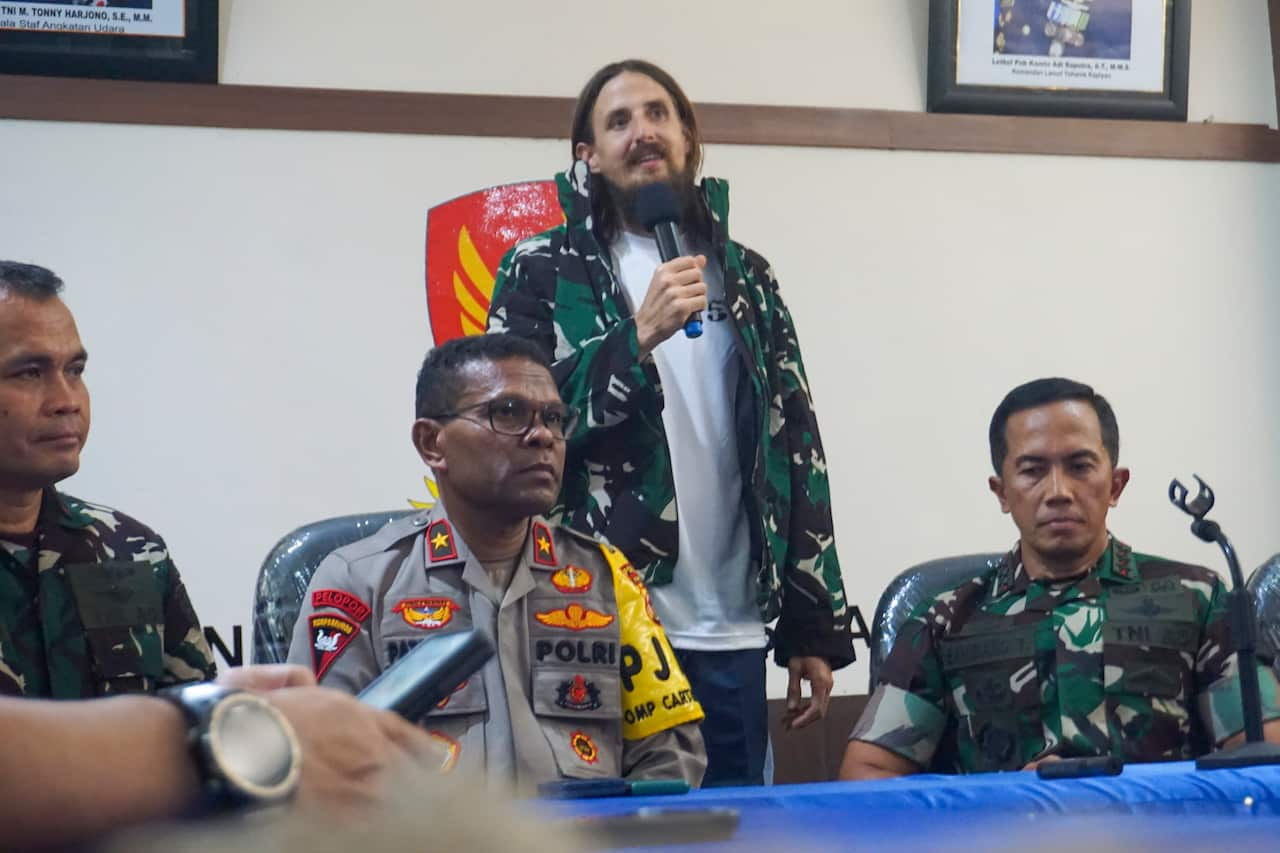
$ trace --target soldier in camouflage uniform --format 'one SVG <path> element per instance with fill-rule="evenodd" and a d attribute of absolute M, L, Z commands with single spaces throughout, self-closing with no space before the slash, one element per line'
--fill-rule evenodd
<path fill-rule="evenodd" d="M 562 396 L 586 415 L 569 442 L 564 486 L 556 513 L 570 525 L 619 547 L 641 568 L 663 621 L 708 716 L 703 728 L 711 761 L 704 784 L 761 782 L 767 734 L 764 712 L 765 624 L 775 619 L 775 659 L 790 670 L 789 722 L 805 726 L 824 715 L 834 669 L 853 660 L 848 610 L 835 548 L 825 458 L 794 326 L 767 260 L 728 237 L 728 186 L 717 179 L 693 183 L 702 157 L 696 122 L 689 100 L 665 71 L 643 61 L 629 60 L 601 68 L 583 90 L 572 125 L 573 166 L 557 178 L 565 224 L 517 244 L 500 263 L 487 328 L 529 338 L 549 353 Z M 651 234 L 636 224 L 635 195 L 639 187 L 660 181 L 672 184 L 683 208 L 681 227 L 689 254 L 661 263 Z M 692 311 L 705 311 L 705 335 L 692 343 L 678 332 Z M 812 683 L 812 700 L 801 700 L 801 679 Z"/>
<path fill-rule="evenodd" d="M 72 316 L 58 296 L 62 281 L 42 267 L 0 261 L 0 693 L 35 697 L 78 698 L 128 692 L 154 691 L 158 687 L 211 678 L 215 673 L 214 661 L 180 578 L 163 541 L 153 531 L 124 514 L 59 493 L 53 485 L 76 472 L 89 425 L 89 398 L 82 376 L 86 358 Z"/>
<path fill-rule="evenodd" d="M 1137 553 L 1107 533 L 1105 519 L 1127 482 L 1129 470 L 1117 467 L 1118 429 L 1109 404 L 1089 387 L 1060 378 L 1031 382 L 1012 391 L 997 410 L 991 426 L 994 491 L 1019 528 L 1021 541 L 984 573 L 923 603 L 901 628 L 868 705 L 853 731 L 840 778 L 873 778 L 929 770 L 943 773 L 1019 770 L 1049 759 L 1111 754 L 1135 762 L 1187 759 L 1207 752 L 1243 729 L 1236 656 L 1230 636 L 1226 589 L 1217 575 L 1207 569 Z M 1268 665 L 1259 664 L 1267 740 L 1280 739 L 1277 681 Z"/>

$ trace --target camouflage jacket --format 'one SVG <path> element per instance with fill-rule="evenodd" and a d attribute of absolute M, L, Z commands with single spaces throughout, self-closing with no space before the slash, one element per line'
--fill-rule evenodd
<path fill-rule="evenodd" d="M 582 161 L 557 178 L 565 224 L 516 244 L 499 264 L 487 330 L 515 334 L 540 344 L 553 360 L 553 372 L 564 399 L 584 413 L 579 426 L 569 440 L 562 493 L 553 514 L 569 526 L 607 541 L 631 556 L 650 585 L 670 583 L 678 552 L 677 509 L 670 455 L 662 419 L 663 394 L 655 364 L 639 358 L 635 322 L 608 254 L 591 229 L 588 170 Z M 722 180 L 705 179 L 701 190 L 715 222 L 714 248 L 722 267 L 736 347 L 744 362 L 733 404 L 744 483 L 762 619 L 780 618 L 775 632 L 776 658 L 781 665 L 793 655 L 821 655 L 837 668 L 854 660 L 848 613 L 834 539 L 825 459 L 795 330 L 767 260 L 727 237 L 728 187 Z"/>
<path fill-rule="evenodd" d="M 923 768 L 946 772 L 1013 771 L 1046 754 L 1068 757 L 1114 754 L 1131 761 L 1179 760 L 1201 755 L 1243 727 L 1236 656 L 1230 641 L 1226 589 L 1216 574 L 1203 568 L 1139 554 L 1114 538 L 1096 566 L 1083 578 L 1057 583 L 1033 580 L 1025 573 L 1017 547 L 986 572 L 922 604 L 903 626 L 882 669 L 877 686 L 851 737 L 889 749 Z M 1280 716 L 1276 678 L 1268 666 L 1259 666 L 1265 719 Z"/>
<path fill-rule="evenodd" d="M 216 667 L 183 584 L 161 538 L 144 525 L 122 513 L 49 490 L 44 493 L 33 545 L 0 540 L 0 694 L 66 699 L 130 692 L 152 691 L 163 686 L 212 678 Z"/>

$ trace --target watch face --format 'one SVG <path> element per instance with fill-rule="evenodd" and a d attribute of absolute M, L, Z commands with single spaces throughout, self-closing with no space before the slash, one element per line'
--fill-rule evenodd
<path fill-rule="evenodd" d="M 294 740 L 275 711 L 262 700 L 245 695 L 245 701 L 229 702 L 218 708 L 210 727 L 210 746 L 220 768 L 230 783 L 256 796 L 270 795 L 272 789 L 289 781 L 297 765 Z"/>

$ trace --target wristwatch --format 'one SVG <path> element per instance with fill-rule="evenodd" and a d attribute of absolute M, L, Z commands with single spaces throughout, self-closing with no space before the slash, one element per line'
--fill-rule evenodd
<path fill-rule="evenodd" d="M 292 727 L 284 715 L 260 695 L 211 683 L 198 683 L 161 690 L 156 694 L 176 705 L 183 713 L 188 726 L 187 742 L 205 793 L 204 806 L 214 808 L 249 808 L 276 804 L 288 800 L 298 786 L 302 759 L 300 746 Z"/>

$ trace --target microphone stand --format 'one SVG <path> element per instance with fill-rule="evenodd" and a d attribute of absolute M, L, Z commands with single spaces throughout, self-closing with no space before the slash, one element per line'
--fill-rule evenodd
<path fill-rule="evenodd" d="M 1232 589 L 1229 594 L 1231 638 L 1235 641 L 1246 742 L 1238 747 L 1219 749 L 1195 760 L 1198 771 L 1280 763 L 1280 745 L 1265 743 L 1263 735 L 1262 710 L 1256 662 L 1257 631 L 1252 604 L 1235 550 L 1217 523 L 1204 517 L 1214 505 L 1214 491 L 1195 474 L 1199 489 L 1197 496 L 1189 502 L 1187 488 L 1177 478 L 1170 482 L 1169 496 L 1172 503 L 1193 517 L 1190 531 L 1204 542 L 1218 544 L 1226 558 L 1232 578 Z"/>

